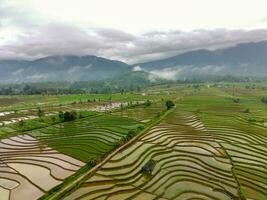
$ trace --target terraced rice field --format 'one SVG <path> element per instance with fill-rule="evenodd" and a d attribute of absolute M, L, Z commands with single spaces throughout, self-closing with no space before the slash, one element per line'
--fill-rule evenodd
<path fill-rule="evenodd" d="M 93 116 L 71 122 L 64 123 L 56 125 L 46 128 L 33 131 L 30 134 L 42 142 L 55 149 L 63 153 L 78 159 L 85 162 L 99 158 L 112 150 L 117 142 L 127 135 L 129 131 L 143 125 L 142 123 L 134 120 L 122 117 L 115 116 L 108 114 L 95 114 Z"/>
<path fill-rule="evenodd" d="M 240 199 L 239 188 L 239 184 L 233 171 L 231 158 L 219 142 L 210 133 L 206 131 L 204 125 L 197 121 L 196 117 L 188 113 L 182 113 L 177 111 L 152 129 L 139 139 L 136 143 L 113 157 L 86 181 L 82 184 L 80 188 L 65 198 L 65 200 L 84 199 L 169 199 L 219 199 Z M 141 172 L 141 168 L 150 160 L 154 160 L 156 164 L 151 176 L 149 178 Z"/>
<path fill-rule="evenodd" d="M 205 125 L 216 140 L 219 141 L 222 146 L 230 157 L 233 165 L 233 170 L 235 174 L 241 190 L 242 194 L 248 199 L 253 199 L 262 200 L 267 199 L 267 130 L 265 127 L 254 125 L 248 122 L 237 116 L 216 115 L 212 118 L 205 118 Z M 223 123 L 218 123 L 218 121 L 224 119 Z"/>
<path fill-rule="evenodd" d="M 145 106 L 140 106 L 128 109 L 126 109 L 119 111 L 115 113 L 116 115 L 131 118 L 140 121 L 145 122 L 145 123 L 150 121 L 152 118 L 156 116 L 165 109 L 163 103 L 153 103 L 152 105 L 147 107 Z"/>
<path fill-rule="evenodd" d="M 73 178 L 75 185 L 68 181 L 62 186 L 63 190 L 57 197 L 65 193 L 64 200 L 122 200 L 126 199 L 149 200 L 267 200 L 267 106 L 260 101 L 263 91 L 241 89 L 236 91 L 236 96 L 232 96 L 232 89 L 211 88 L 189 89 L 186 86 L 183 97 L 174 94 L 176 89 L 172 89 L 172 96 L 176 101 L 176 109 L 159 123 L 148 130 L 133 143 L 114 155 L 88 176 L 89 172 Z M 36 199 L 71 175 L 87 162 L 93 160 L 100 160 L 111 152 L 123 138 L 127 136 L 130 130 L 135 130 L 156 116 L 165 108 L 163 104 L 153 104 L 149 107 L 137 107 L 109 113 L 94 113 L 89 117 L 44 128 L 31 131 L 26 134 L 0 140 L 0 200 Z M 151 174 L 147 174 L 142 171 L 149 163 L 153 163 Z M 1 134 L 7 135 L 11 130 L 4 126 Z M 232 101 L 237 98 L 241 98 L 239 104 Z M 56 194 L 59 190 L 53 190 Z"/>
<path fill-rule="evenodd" d="M 60 153 L 28 135 L 20 135 L 18 136 L 0 140 L 0 200 L 14 200 L 21 199 L 34 200 L 42 196 L 45 192 L 59 184 L 67 177 L 75 173 L 81 166 L 86 164 L 69 156 Z"/>

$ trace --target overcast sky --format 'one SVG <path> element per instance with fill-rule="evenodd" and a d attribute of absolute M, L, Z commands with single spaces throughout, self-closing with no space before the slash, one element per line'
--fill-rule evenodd
<path fill-rule="evenodd" d="M 50 55 L 64 55 L 68 54 L 81 55 L 91 54 L 108 58 L 121 60 L 130 63 L 142 62 L 172 56 L 184 52 L 200 48 L 215 49 L 243 42 L 258 41 L 267 39 L 267 0 L 262 0 L 0 0 L 0 59 L 18 58 L 33 59 Z"/>

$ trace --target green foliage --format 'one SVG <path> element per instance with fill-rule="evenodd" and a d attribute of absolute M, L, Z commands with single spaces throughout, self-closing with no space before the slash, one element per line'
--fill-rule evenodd
<path fill-rule="evenodd" d="M 253 123 L 264 123 L 264 120 L 262 119 L 250 118 L 246 121 Z"/>
<path fill-rule="evenodd" d="M 168 110 L 175 106 L 174 102 L 170 100 L 167 100 L 165 104 L 167 108 L 167 110 Z"/>
<path fill-rule="evenodd" d="M 18 125 L 20 129 L 23 129 L 24 125 L 24 120 L 20 120 L 18 123 Z"/>
<path fill-rule="evenodd" d="M 267 104 L 267 97 L 262 97 L 261 100 L 263 103 Z"/>
<path fill-rule="evenodd" d="M 136 130 L 132 129 L 130 131 L 129 129 L 127 136 L 132 137 L 135 135 L 136 135 Z"/>
<path fill-rule="evenodd" d="M 68 121 L 72 121 L 76 119 L 77 117 L 77 112 L 76 111 L 72 111 L 70 112 L 66 111 L 65 113 L 64 111 L 63 118 L 65 122 Z"/>
<path fill-rule="evenodd" d="M 247 107 L 244 111 L 244 113 L 250 113 L 250 109 L 248 108 Z"/>
<path fill-rule="evenodd" d="M 86 112 L 82 112 L 82 111 L 77 113 L 76 111 L 70 111 L 72 112 L 67 111 L 65 112 L 59 111 L 58 116 L 61 122 L 65 122 L 72 121 L 78 118 L 82 118 L 86 117 Z"/>
<path fill-rule="evenodd" d="M 253 123 L 257 122 L 257 120 L 253 118 L 250 118 L 249 117 L 248 122 L 253 122 Z"/>
<path fill-rule="evenodd" d="M 51 120 L 53 124 L 56 122 L 56 118 L 53 114 L 53 116 L 51 116 Z"/>
<path fill-rule="evenodd" d="M 39 106 L 37 109 L 37 114 L 40 119 L 44 114 L 44 113 Z"/>
<path fill-rule="evenodd" d="M 240 103 L 240 99 L 238 98 L 236 98 L 232 100 L 234 101 L 232 102 L 236 103 Z"/>
<path fill-rule="evenodd" d="M 151 106 L 152 102 L 149 100 L 145 100 L 147 101 L 143 104 L 147 107 Z"/>
<path fill-rule="evenodd" d="M 155 161 L 151 159 L 151 160 L 148 161 L 141 169 L 141 173 L 147 176 L 152 176 L 152 174 L 156 164 L 156 161 Z"/>
<path fill-rule="evenodd" d="M 141 131 L 145 129 L 144 125 L 140 125 L 137 127 L 137 131 Z"/>
<path fill-rule="evenodd" d="M 64 121 L 64 113 L 61 111 L 59 111 L 58 116 L 60 120 L 60 121 Z"/>

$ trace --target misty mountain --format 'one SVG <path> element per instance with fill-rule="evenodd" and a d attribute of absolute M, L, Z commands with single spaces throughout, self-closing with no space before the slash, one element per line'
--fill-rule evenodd
<path fill-rule="evenodd" d="M 103 58 L 95 56 L 51 56 L 31 61 L 21 60 L 0 60 L 0 83 L 41 82 L 64 82 L 87 81 L 100 81 L 107 80 L 110 84 L 127 85 L 134 85 L 138 83 L 146 84 L 150 81 L 162 81 L 159 79 L 177 80 L 181 80 L 193 78 L 199 78 L 223 76 L 228 75 L 242 77 L 267 77 L 267 41 L 263 41 L 256 43 L 246 43 L 231 47 L 212 51 L 203 49 L 188 52 L 170 58 L 134 65 L 129 65 L 123 62 Z M 135 70 L 142 71 L 136 74 Z"/>
<path fill-rule="evenodd" d="M 137 64 L 134 66 L 140 66 L 142 69 L 159 75 L 159 77 L 175 79 L 189 78 L 202 76 L 213 75 L 225 75 L 244 76 L 248 76 L 267 77 L 267 41 L 264 41 L 256 43 L 245 43 L 235 46 L 223 49 L 216 50 L 212 51 L 202 49 L 189 52 L 178 55 L 170 58 L 144 63 Z"/>
<path fill-rule="evenodd" d="M 93 56 L 51 56 L 32 61 L 18 60 L 4 60 L 0 61 L 0 82 L 42 82 L 51 81 L 55 82 L 66 81 L 84 81 L 101 80 L 118 76 L 119 75 L 131 71 L 131 67 L 127 64 L 122 62 L 113 60 L 109 60 L 104 58 Z"/>

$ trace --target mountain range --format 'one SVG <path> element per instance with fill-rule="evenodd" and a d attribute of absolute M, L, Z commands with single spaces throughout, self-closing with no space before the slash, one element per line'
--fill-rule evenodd
<path fill-rule="evenodd" d="M 228 48 L 211 51 L 202 49 L 188 52 L 170 58 L 144 63 L 138 64 L 139 68 L 149 71 L 163 77 L 165 76 L 174 79 L 191 78 L 210 75 L 231 75 L 236 76 L 263 77 L 267 77 L 267 41 L 264 41 L 256 43 L 245 43 L 234 46 Z"/>
<path fill-rule="evenodd" d="M 17 60 L 4 60 L 0 61 L 0 82 L 41 82 L 50 81 L 54 82 L 71 81 L 79 81 L 102 80 L 114 77 L 127 72 L 131 71 L 131 66 L 125 63 L 119 61 L 111 60 L 95 56 L 69 56 L 51 56 L 39 59 L 33 61 Z"/>
<path fill-rule="evenodd" d="M 135 71 L 143 71 L 141 78 L 146 80 L 165 79 L 177 80 L 194 78 L 198 77 L 226 75 L 256 77 L 267 77 L 267 40 L 255 43 L 244 43 L 234 46 L 222 49 L 214 50 L 208 50 L 202 49 L 191 51 L 169 58 L 131 65 L 123 62 L 90 55 L 88 56 L 75 56 L 71 55 L 61 56 L 51 56 L 31 61 L 23 60 L 0 60 L 0 82 L 8 83 L 31 82 L 43 82 L 50 81 L 54 82 L 67 81 L 97 81 L 109 79 L 119 79 L 123 80 L 127 76 Z"/>

